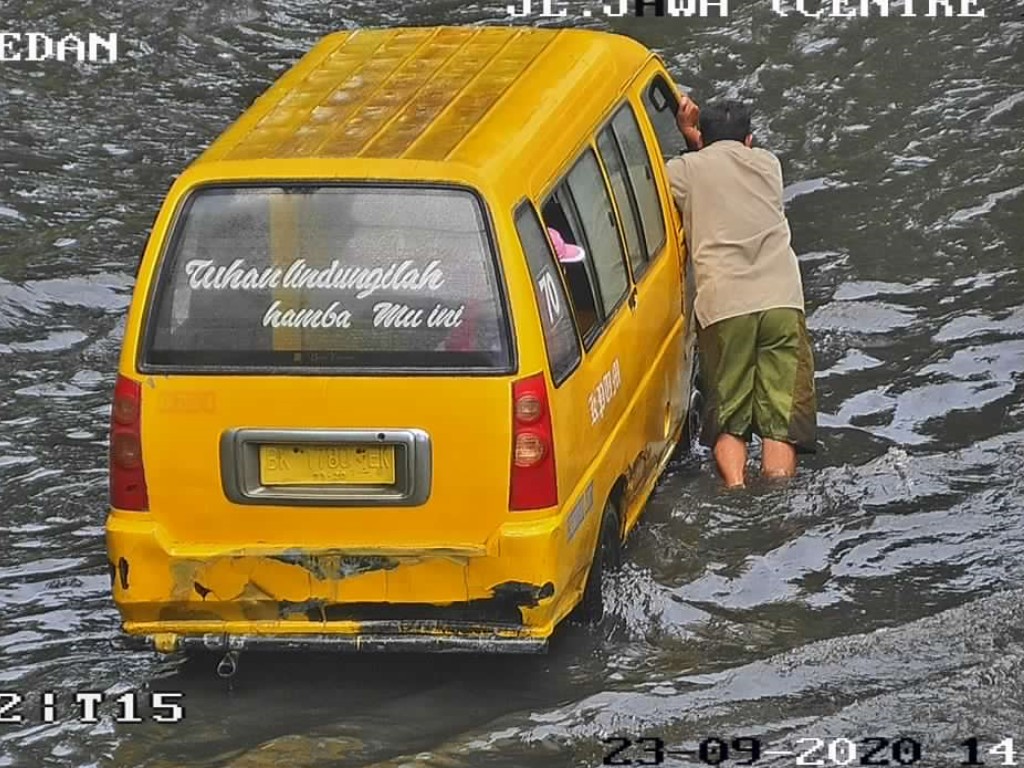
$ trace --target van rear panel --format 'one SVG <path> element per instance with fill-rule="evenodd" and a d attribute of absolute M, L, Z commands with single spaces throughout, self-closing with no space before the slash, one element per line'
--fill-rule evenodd
<path fill-rule="evenodd" d="M 530 538 L 531 556 L 507 560 L 494 544 L 510 519 L 511 387 L 517 363 L 504 280 L 487 215 L 478 195 L 457 187 L 317 184 L 214 185 L 193 190 L 177 214 L 148 294 L 132 378 L 141 378 L 138 424 L 149 512 L 113 511 L 107 526 L 118 602 L 129 634 L 197 636 L 217 634 L 353 633 L 377 620 L 382 633 L 435 632 L 439 620 L 521 628 L 520 606 L 536 605 L 541 587 L 528 583 L 548 557 L 549 535 Z"/>
<path fill-rule="evenodd" d="M 175 551 L 197 553 L 234 551 L 383 552 L 448 547 L 460 551 L 478 550 L 507 515 L 510 450 L 510 375 L 516 364 L 504 283 L 488 220 L 480 197 L 465 188 L 407 184 L 273 184 L 202 186 L 188 196 L 175 220 L 156 274 L 145 315 L 137 367 L 143 375 L 140 436 L 151 514 Z"/>
<path fill-rule="evenodd" d="M 179 551 L 276 550 L 379 552 L 438 547 L 480 547 L 508 515 L 511 394 L 507 377 L 454 381 L 447 377 L 420 377 L 413 382 L 402 377 L 148 376 L 142 385 L 142 451 L 152 517 Z M 399 498 L 411 486 L 414 498 Z"/>

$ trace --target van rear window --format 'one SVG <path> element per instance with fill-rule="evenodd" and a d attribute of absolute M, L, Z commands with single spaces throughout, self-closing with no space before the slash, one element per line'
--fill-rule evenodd
<path fill-rule="evenodd" d="M 143 367 L 240 369 L 325 367 L 355 369 L 510 369 L 511 357 L 507 317 L 492 245 L 478 197 L 466 190 L 419 187 L 297 185 L 205 188 L 193 194 L 178 220 L 160 271 L 147 326 Z"/>

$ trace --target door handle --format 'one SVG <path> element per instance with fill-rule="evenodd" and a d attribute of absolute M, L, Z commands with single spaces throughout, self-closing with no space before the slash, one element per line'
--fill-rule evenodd
<path fill-rule="evenodd" d="M 631 291 L 628 297 L 627 301 L 630 309 L 635 311 L 638 303 L 638 293 L 636 287 L 634 286 Z"/>

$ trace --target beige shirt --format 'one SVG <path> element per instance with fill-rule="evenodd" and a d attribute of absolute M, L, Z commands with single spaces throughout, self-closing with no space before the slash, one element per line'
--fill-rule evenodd
<path fill-rule="evenodd" d="M 667 167 L 672 192 L 683 219 L 696 284 L 695 313 L 702 328 L 734 316 L 780 307 L 804 308 L 802 285 L 798 262 L 790 244 L 790 229 L 783 210 L 783 185 L 780 161 L 772 153 L 760 148 L 749 148 L 739 141 L 716 141 L 697 152 L 690 152 L 669 161 Z"/>

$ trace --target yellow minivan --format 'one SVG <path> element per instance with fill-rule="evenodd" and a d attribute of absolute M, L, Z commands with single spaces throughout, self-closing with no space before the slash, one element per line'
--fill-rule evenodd
<path fill-rule="evenodd" d="M 124 338 L 112 410 L 108 544 L 114 595 L 127 635 L 165 652 L 199 647 L 234 654 L 245 648 L 411 649 L 542 652 L 557 624 L 572 612 L 599 619 L 602 581 L 686 429 L 692 367 L 683 239 L 662 161 L 682 143 L 673 123 L 678 94 L 661 61 L 641 44 L 616 35 L 580 30 L 468 27 L 359 30 L 329 35 L 274 84 L 174 182 L 159 213 L 141 262 Z"/>

